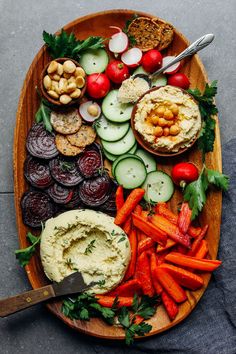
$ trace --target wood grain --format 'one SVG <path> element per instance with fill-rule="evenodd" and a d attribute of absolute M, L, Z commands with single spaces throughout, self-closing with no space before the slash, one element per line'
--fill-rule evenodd
<path fill-rule="evenodd" d="M 26 233 L 27 229 L 22 222 L 22 218 L 20 206 L 20 199 L 27 187 L 23 174 L 23 164 L 26 156 L 25 145 L 26 137 L 34 119 L 34 115 L 39 105 L 39 98 L 35 90 L 35 86 L 39 84 L 40 75 L 43 69 L 50 59 L 44 46 L 36 56 L 30 67 L 25 79 L 20 98 L 17 112 L 14 143 L 14 182 L 16 217 L 18 228 L 19 241 L 22 248 L 27 246 Z M 123 27 L 126 21 L 133 15 L 133 11 L 129 10 L 112 10 L 86 16 L 78 19 L 65 26 L 64 29 L 75 33 L 78 38 L 83 39 L 91 35 L 96 35 L 108 37 L 112 34 L 108 26 L 113 25 Z M 210 279 L 210 273 L 203 274 L 204 282 L 203 288 L 193 292 L 187 292 L 188 296 L 188 300 L 179 307 L 179 313 L 175 320 L 171 323 L 162 305 L 158 307 L 156 315 L 149 321 L 153 328 L 148 336 L 162 332 L 176 325 L 189 315 L 203 294 L 207 286 Z M 209 223 L 209 229 L 207 239 L 209 245 L 210 257 L 216 258 L 220 236 L 221 206 L 222 197 L 220 192 L 216 191 L 211 191 L 208 196 L 207 203 L 200 217 L 200 224 Z M 65 317 L 61 312 L 61 301 L 56 301 L 47 305 L 50 311 L 71 327 L 84 333 L 98 337 L 112 339 L 124 339 L 124 333 L 122 329 L 104 324 L 104 322 L 98 319 L 94 319 L 89 322 L 72 321 Z M 202 63 L 197 54 L 190 59 L 186 60 L 182 70 L 189 78 L 191 83 L 191 87 L 197 87 L 202 91 L 207 81 L 207 75 Z M 192 161 L 201 169 L 201 154 L 194 146 L 191 150 L 180 156 L 173 158 L 157 158 L 158 168 L 170 173 L 171 166 L 180 161 Z M 39 256 L 35 255 L 26 269 L 29 280 L 33 288 L 38 288 L 48 284 L 41 265 Z M 216 131 L 216 138 L 214 152 L 208 154 L 206 161 L 208 167 L 221 171 L 222 164 L 220 138 L 218 121 L 216 117 L 217 122 Z M 175 30 L 174 38 L 173 42 L 166 52 L 167 55 L 174 55 L 179 53 L 189 45 L 188 41 L 179 31 Z M 174 211 L 177 211 L 178 204 L 181 200 L 181 192 L 177 189 L 169 204 Z M 139 12 L 140 15 L 152 17 L 151 15 Z"/>

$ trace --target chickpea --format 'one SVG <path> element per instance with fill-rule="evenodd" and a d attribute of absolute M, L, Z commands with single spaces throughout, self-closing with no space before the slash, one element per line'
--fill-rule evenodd
<path fill-rule="evenodd" d="M 166 109 L 164 113 L 164 118 L 168 120 L 174 119 L 173 118 L 174 116 L 171 110 L 167 109 Z"/>
<path fill-rule="evenodd" d="M 59 98 L 59 95 L 53 90 L 49 90 L 48 93 L 52 98 L 57 99 Z"/>
<path fill-rule="evenodd" d="M 45 88 L 47 91 L 50 90 L 52 81 L 50 77 L 48 76 L 50 75 L 46 75 L 43 79 L 43 84 Z"/>
<path fill-rule="evenodd" d="M 165 108 L 166 107 L 160 106 L 156 109 L 156 113 L 161 117 L 163 117 L 164 116 Z"/>
<path fill-rule="evenodd" d="M 172 125 L 170 128 L 170 134 L 172 135 L 176 135 L 180 133 L 180 128 L 176 125 Z"/>
<path fill-rule="evenodd" d="M 159 118 L 158 121 L 158 125 L 161 127 L 167 126 L 169 122 L 163 118 Z"/>
<path fill-rule="evenodd" d="M 66 60 L 63 64 L 63 69 L 65 73 L 69 73 L 70 74 L 74 73 L 76 69 L 76 65 L 70 60 Z"/>
<path fill-rule="evenodd" d="M 58 63 L 55 61 L 51 61 L 47 69 L 47 72 L 50 74 L 56 71 L 57 69 Z"/>
<path fill-rule="evenodd" d="M 154 128 L 154 134 L 157 138 L 158 137 L 162 136 L 163 132 L 163 131 L 162 127 L 157 126 L 157 127 Z"/>
<path fill-rule="evenodd" d="M 81 90 L 77 88 L 70 94 L 70 97 L 75 99 L 79 97 L 81 94 Z"/>
<path fill-rule="evenodd" d="M 66 104 L 70 103 L 72 99 L 69 95 L 64 94 L 62 95 L 61 95 L 59 99 L 62 104 Z"/>
<path fill-rule="evenodd" d="M 87 108 L 87 112 L 92 116 L 95 117 L 97 116 L 99 112 L 98 107 L 96 104 L 92 104 Z"/>
<path fill-rule="evenodd" d="M 57 69 L 57 74 L 60 76 L 62 76 L 64 70 L 63 69 L 63 65 L 59 63 L 58 62 Z"/>
<path fill-rule="evenodd" d="M 154 125 L 158 125 L 158 122 L 160 118 L 157 116 L 153 116 L 151 117 L 151 121 Z"/>
<path fill-rule="evenodd" d="M 174 125 L 174 121 L 173 120 L 169 120 L 168 122 L 167 120 L 167 126 L 170 127 L 173 125 Z"/>
<path fill-rule="evenodd" d="M 163 130 L 163 134 L 164 136 L 168 136 L 170 132 L 169 128 L 167 127 L 166 126 Z"/>
<path fill-rule="evenodd" d="M 76 88 L 76 84 L 74 83 L 69 83 L 67 87 L 66 93 L 67 92 L 68 93 L 72 93 Z"/>
<path fill-rule="evenodd" d="M 85 71 L 80 67 L 76 67 L 75 74 L 74 72 L 75 76 L 75 77 L 80 76 L 85 77 Z"/>
<path fill-rule="evenodd" d="M 81 76 L 77 76 L 75 80 L 76 81 L 76 85 L 78 88 L 82 88 L 85 84 L 85 79 Z"/>
<path fill-rule="evenodd" d="M 179 111 L 179 106 L 178 108 L 177 104 L 172 104 L 170 107 L 170 109 L 174 115 L 178 115 Z"/>

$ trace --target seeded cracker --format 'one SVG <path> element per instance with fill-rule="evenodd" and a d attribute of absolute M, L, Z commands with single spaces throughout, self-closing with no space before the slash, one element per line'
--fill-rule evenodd
<path fill-rule="evenodd" d="M 157 48 L 159 51 L 163 50 L 168 47 L 171 43 L 173 39 L 174 35 L 174 29 L 172 25 L 166 22 L 162 22 L 157 19 L 152 20 L 159 26 L 161 33 L 161 39 L 159 44 Z"/>
<path fill-rule="evenodd" d="M 82 146 L 81 148 L 71 145 L 67 139 L 66 136 L 59 134 L 57 134 L 55 138 L 56 147 L 60 153 L 66 156 L 75 156 L 83 152 L 84 148 Z"/>
<path fill-rule="evenodd" d="M 143 51 L 147 51 L 156 47 L 159 45 L 161 37 L 161 33 L 160 26 L 157 25 L 156 22 L 149 18 L 143 17 L 138 17 L 132 21 L 128 28 L 128 33 L 129 35 L 134 37 L 136 41 L 136 46 L 138 47 Z"/>
<path fill-rule="evenodd" d="M 58 112 L 52 111 L 51 113 L 50 120 L 53 127 L 55 131 L 61 134 L 72 134 L 77 132 L 80 128 L 82 124 L 82 120 L 79 114 L 77 109 L 74 109 L 67 112 Z"/>
<path fill-rule="evenodd" d="M 82 126 L 78 132 L 74 134 L 68 135 L 67 136 L 69 143 L 77 147 L 84 147 L 91 144 L 95 141 L 96 137 L 96 133 L 92 127 L 91 126 L 83 125 Z"/>

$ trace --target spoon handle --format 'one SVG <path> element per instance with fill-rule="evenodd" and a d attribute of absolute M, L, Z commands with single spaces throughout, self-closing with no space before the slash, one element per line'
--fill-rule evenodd
<path fill-rule="evenodd" d="M 213 41 L 214 37 L 214 35 L 212 34 L 206 34 L 198 39 L 188 47 L 176 57 L 171 61 L 163 67 L 158 70 L 148 77 L 151 79 L 156 76 L 158 75 L 174 64 L 180 61 L 185 58 L 194 54 L 207 46 Z"/>

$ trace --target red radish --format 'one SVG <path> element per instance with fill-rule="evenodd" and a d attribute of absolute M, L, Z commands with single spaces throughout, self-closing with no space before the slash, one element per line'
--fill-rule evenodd
<path fill-rule="evenodd" d="M 113 28 L 118 30 L 118 32 L 112 35 L 110 40 L 109 41 L 108 46 L 110 51 L 117 54 L 122 53 L 128 49 L 128 43 L 129 45 L 128 36 L 118 27 L 114 26 L 110 26 L 110 28 Z"/>
<path fill-rule="evenodd" d="M 110 82 L 107 76 L 103 73 L 94 73 L 88 76 L 87 77 L 87 91 L 90 96 L 94 98 L 101 98 L 105 96 L 109 92 L 110 86 Z"/>
<path fill-rule="evenodd" d="M 133 47 L 135 48 L 132 48 L 122 54 L 121 57 L 122 62 L 128 66 L 128 67 L 132 68 L 136 67 L 140 64 L 142 57 L 142 52 L 139 48 Z"/>
<path fill-rule="evenodd" d="M 173 168 L 171 173 L 172 179 L 175 184 L 184 188 L 186 184 L 194 181 L 198 179 L 199 173 L 197 167 L 192 163 L 185 162 L 181 162 L 181 163 L 176 164 Z"/>
<path fill-rule="evenodd" d="M 188 78 L 185 74 L 181 73 L 176 73 L 168 77 L 168 81 L 167 79 L 168 85 L 170 85 L 179 87 L 183 89 L 188 89 L 190 85 L 190 82 Z"/>
<path fill-rule="evenodd" d="M 87 122 L 93 122 L 97 119 L 98 119 L 101 114 L 101 109 L 99 105 L 95 102 L 91 101 L 88 101 L 81 104 L 80 104 L 79 108 L 79 112 L 82 118 Z"/>
<path fill-rule="evenodd" d="M 110 61 L 106 69 L 106 72 L 105 72 L 109 79 L 115 83 L 119 84 L 123 81 L 129 77 L 129 71 L 127 66 L 121 61 L 117 60 Z"/>
<path fill-rule="evenodd" d="M 142 65 L 144 69 L 145 70 L 149 73 L 153 73 L 154 72 L 162 66 L 162 55 L 158 50 L 154 49 L 152 49 L 145 53 L 142 58 Z"/>
<path fill-rule="evenodd" d="M 173 74 L 177 72 L 180 68 L 181 66 L 181 62 L 177 62 L 177 63 L 171 66 L 162 73 L 167 74 Z M 167 57 L 163 57 L 163 59 L 162 66 L 164 67 L 166 65 L 176 57 L 174 56 L 165 56 Z"/>

